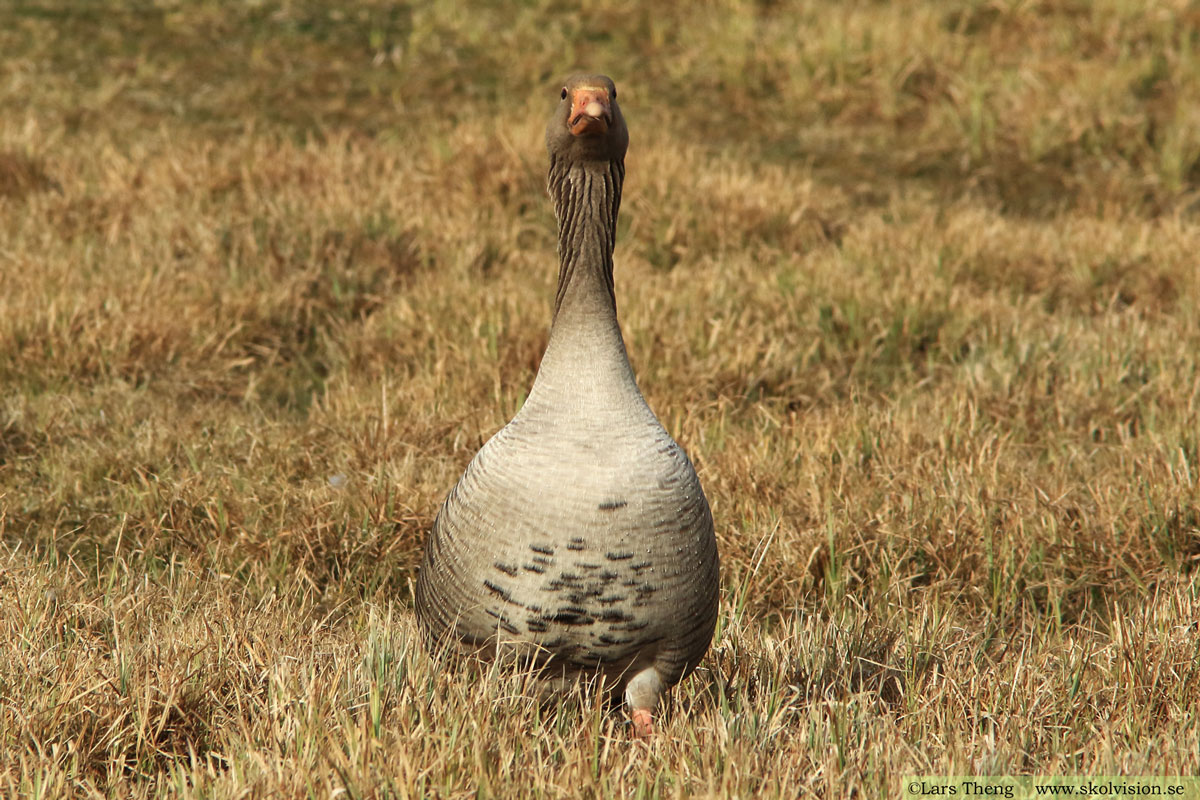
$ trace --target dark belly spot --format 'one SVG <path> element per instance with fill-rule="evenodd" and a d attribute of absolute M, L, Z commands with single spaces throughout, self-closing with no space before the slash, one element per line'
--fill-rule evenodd
<path fill-rule="evenodd" d="M 635 640 L 631 637 L 612 637 L 606 634 L 602 634 L 598 640 L 600 643 L 608 645 L 620 645 L 629 644 Z"/>
<path fill-rule="evenodd" d="M 586 589 L 578 591 L 572 592 L 567 595 L 567 600 L 572 603 L 578 604 L 582 604 L 586 603 L 593 598 L 598 598 L 601 594 L 601 589 Z"/>
<path fill-rule="evenodd" d="M 625 551 L 619 551 L 615 552 L 608 552 L 605 554 L 605 558 L 611 561 L 621 561 L 631 559 L 634 557 L 634 553 Z"/>
<path fill-rule="evenodd" d="M 484 580 L 483 585 L 494 594 L 507 602 L 511 602 L 511 594 L 506 590 L 488 580 Z"/>
<path fill-rule="evenodd" d="M 612 630 L 617 631 L 623 631 L 632 633 L 640 631 L 648 627 L 649 621 L 634 622 L 631 616 L 631 621 L 620 625 L 614 625 Z"/>
<path fill-rule="evenodd" d="M 498 620 L 500 627 L 505 631 L 511 634 L 519 634 L 520 632 L 504 615 L 491 609 L 486 609 L 486 613 Z"/>
<path fill-rule="evenodd" d="M 573 575 L 563 575 L 558 578 L 553 579 L 549 582 L 548 587 L 551 592 L 557 592 L 565 589 L 570 590 L 580 588 L 581 584 L 579 578 Z"/>
<path fill-rule="evenodd" d="M 554 548 L 544 545 L 532 544 L 528 546 L 531 551 L 545 555 L 550 556 L 554 555 Z"/>
<path fill-rule="evenodd" d="M 598 505 L 599 510 L 606 511 L 614 511 L 625 507 L 629 504 L 624 500 L 616 500 L 612 501 L 607 501 L 603 502 Z"/>
<path fill-rule="evenodd" d="M 581 551 L 585 549 L 585 543 L 583 539 L 578 537 L 573 537 L 567 545 L 567 549 L 573 551 Z"/>
<path fill-rule="evenodd" d="M 497 561 L 492 564 L 498 570 L 514 577 L 517 575 L 518 571 L 516 566 Z"/>
<path fill-rule="evenodd" d="M 546 570 L 544 566 L 536 564 L 524 564 L 522 569 L 539 574 L 544 574 Z"/>
<path fill-rule="evenodd" d="M 574 626 L 589 625 L 595 623 L 595 618 L 588 614 L 585 609 L 578 607 L 566 607 L 549 617 L 548 620 L 559 624 Z"/>

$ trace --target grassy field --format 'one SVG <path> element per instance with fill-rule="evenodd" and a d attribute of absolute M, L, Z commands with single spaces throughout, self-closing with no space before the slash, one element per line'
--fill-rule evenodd
<path fill-rule="evenodd" d="M 1200 774 L 1200 7 L 1193 3 L 1059 0 L 988 2 L 531 2 L 474 6 L 265 0 L 253 3 L 14 0 L 0 4 L 0 796 L 47 797 L 898 797 L 904 774 Z M 410 591 L 423 538 L 444 495 L 480 444 L 519 408 L 545 346 L 557 264 L 541 132 L 564 75 L 580 67 L 613 75 L 632 134 L 616 261 L 617 302 L 634 369 L 651 406 L 694 459 L 712 505 L 722 554 L 723 615 L 710 656 L 674 694 L 659 738 L 642 744 L 588 692 L 548 709 L 527 698 L 521 675 L 440 671 L 417 642 Z"/>

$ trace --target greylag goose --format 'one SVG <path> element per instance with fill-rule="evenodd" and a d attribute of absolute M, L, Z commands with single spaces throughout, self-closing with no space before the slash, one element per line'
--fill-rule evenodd
<path fill-rule="evenodd" d="M 711 643 L 718 607 L 718 555 L 710 509 L 692 463 L 651 411 L 636 384 L 618 324 L 613 283 L 613 255 L 628 136 L 611 78 L 595 75 L 570 77 L 547 127 L 548 187 L 559 223 L 559 277 L 549 341 L 528 398 L 514 418 L 481 447 L 443 503 L 427 538 L 415 593 L 416 614 L 426 639 L 485 657 L 508 656 L 535 667 L 556 687 L 582 676 L 601 677 L 617 699 L 623 698 L 638 736 L 650 736 L 659 699 L 696 667 Z"/>

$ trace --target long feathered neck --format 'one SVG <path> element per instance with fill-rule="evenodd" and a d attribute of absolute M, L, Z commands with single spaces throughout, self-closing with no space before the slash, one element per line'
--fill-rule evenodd
<path fill-rule="evenodd" d="M 578 423 L 578 419 L 608 420 L 608 416 L 628 414 L 630 408 L 646 406 L 634 380 L 617 319 L 613 282 L 613 253 L 624 168 L 623 161 L 565 163 L 552 159 L 548 185 L 559 222 L 560 270 L 553 325 L 537 377 L 522 413 L 544 414 Z"/>
<path fill-rule="evenodd" d="M 596 162 L 570 162 L 552 157 L 548 180 L 549 191 L 554 201 L 559 227 L 559 278 L 555 304 L 555 321 L 565 308 L 591 314 L 606 312 L 615 319 L 615 296 L 613 286 L 613 254 L 624 173 L 624 161 Z"/>

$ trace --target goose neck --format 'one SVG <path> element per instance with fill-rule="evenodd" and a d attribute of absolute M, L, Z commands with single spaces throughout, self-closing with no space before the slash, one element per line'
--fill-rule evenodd
<path fill-rule="evenodd" d="M 587 397 L 600 404 L 642 402 L 632 374 L 617 319 L 613 280 L 613 252 L 624 167 L 622 162 L 558 164 L 552 161 L 548 184 L 559 222 L 559 247 L 560 267 L 554 317 L 549 340 L 529 401 L 545 400 L 553 404 L 577 406 Z"/>
<path fill-rule="evenodd" d="M 615 319 L 616 309 L 613 281 L 613 254 L 624 169 L 623 162 L 576 162 L 568 165 L 554 161 L 551 165 L 548 183 L 559 224 L 559 278 L 555 304 L 555 324 L 560 318 L 593 317 Z"/>

